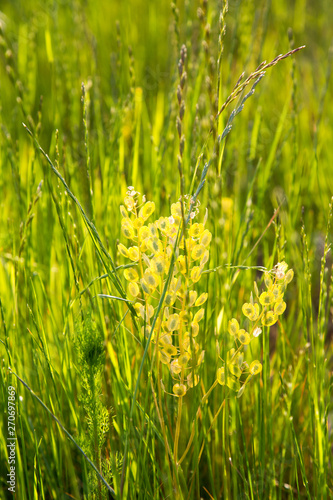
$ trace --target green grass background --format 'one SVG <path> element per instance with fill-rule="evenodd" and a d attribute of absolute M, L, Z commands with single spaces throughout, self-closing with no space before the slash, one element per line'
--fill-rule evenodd
<path fill-rule="evenodd" d="M 208 135 L 215 114 L 221 2 L 180 1 L 174 6 L 168 1 L 5 1 L 0 6 L 0 188 L 1 408 L 1 499 L 7 496 L 7 386 L 17 386 L 17 499 L 57 498 L 100 498 L 92 489 L 91 469 L 75 447 L 31 394 L 8 370 L 9 365 L 43 401 L 85 450 L 90 428 L 82 398 L 84 389 L 77 345 L 82 311 L 93 315 L 103 339 L 105 358 L 100 379 L 100 401 L 109 411 L 109 427 L 102 455 L 112 463 L 112 486 L 119 496 L 122 469 L 125 475 L 124 498 L 173 498 L 166 471 L 165 456 L 146 371 L 142 377 L 134 420 L 129 422 L 130 407 L 143 349 L 129 318 L 121 322 L 127 306 L 95 298 L 98 293 L 118 294 L 111 278 L 91 281 L 111 271 L 98 256 L 96 238 L 91 238 L 79 211 L 23 127 L 23 121 L 34 134 L 94 224 L 115 265 L 121 264 L 116 245 L 121 238 L 119 206 L 130 184 L 156 203 L 156 216 L 166 215 L 180 193 L 177 160 L 179 145 L 176 127 L 178 74 L 177 65 L 182 44 L 187 46 L 183 167 L 186 194 L 190 192 L 193 175 L 198 186 L 204 162 L 212 159 L 201 198 L 201 218 L 208 207 L 207 226 L 213 235 L 209 269 L 223 266 L 200 281 L 200 291 L 209 291 L 202 347 L 207 352 L 201 376 L 206 388 L 213 382 L 218 364 L 217 346 L 229 343 L 226 327 L 229 318 L 240 316 L 242 303 L 248 301 L 255 279 L 262 279 L 253 269 L 236 271 L 226 264 L 271 267 L 284 259 L 296 273 L 286 295 L 287 309 L 280 326 L 261 338 L 253 355 L 263 360 L 264 370 L 237 401 L 220 386 L 214 391 L 196 432 L 193 449 L 184 468 L 183 498 L 329 499 L 333 497 L 332 448 L 332 305 L 332 229 L 327 230 L 333 186 L 332 124 L 333 120 L 331 67 L 333 4 L 329 1 L 230 1 L 225 21 L 218 106 L 226 100 L 243 70 L 247 76 L 262 62 L 304 44 L 306 48 L 268 70 L 236 119 L 216 159 L 213 155 L 215 134 Z M 185 399 L 184 436 L 188 430 L 198 406 L 200 389 L 191 390 Z M 237 102 L 232 102 L 215 123 L 220 134 Z M 225 396 L 226 405 L 208 434 L 211 421 Z M 171 416 L 177 409 L 173 397 L 164 398 Z M 128 463 L 121 467 L 126 441 L 130 443 Z M 233 199 L 232 212 L 227 211 L 224 197 Z M 202 441 L 205 449 L 197 470 L 198 456 Z M 269 226 L 274 210 L 281 205 L 279 214 Z M 204 154 L 195 175 L 199 154 Z"/>

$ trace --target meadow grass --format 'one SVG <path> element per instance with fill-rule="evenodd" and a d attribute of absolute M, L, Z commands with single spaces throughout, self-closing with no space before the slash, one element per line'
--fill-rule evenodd
<path fill-rule="evenodd" d="M 332 318 L 333 305 L 332 242 L 332 100 L 330 20 L 333 15 L 332 2 L 242 1 L 145 2 L 138 0 L 119 2 L 70 0 L 58 2 L 2 1 L 0 16 L 0 187 L 1 191 L 0 268 L 1 377 L 0 498 L 11 498 L 8 490 L 10 394 L 15 394 L 15 494 L 17 499 L 113 498 L 136 499 L 333 499 Z M 146 233 L 139 228 L 155 221 L 160 225 Z M 266 315 L 269 305 L 279 312 L 272 320 Z M 133 202 L 143 203 L 140 215 Z"/>

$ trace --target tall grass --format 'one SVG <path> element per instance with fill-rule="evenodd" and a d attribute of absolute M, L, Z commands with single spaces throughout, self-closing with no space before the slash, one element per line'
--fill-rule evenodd
<path fill-rule="evenodd" d="M 101 498 L 328 499 L 333 496 L 332 449 L 332 208 L 333 178 L 331 170 L 332 99 L 330 20 L 333 8 L 330 2 L 229 2 L 208 1 L 180 2 L 96 2 L 76 0 L 38 3 L 3 1 L 0 14 L 0 164 L 1 208 L 0 245 L 1 399 L 1 498 L 8 497 L 8 387 L 16 387 L 16 499 Z M 179 245 L 193 222 L 204 222 L 212 238 L 207 262 L 198 281 L 179 292 L 186 325 L 190 290 L 208 294 L 198 332 L 190 353 L 195 360 L 195 341 L 204 353 L 204 360 L 191 374 L 197 385 L 186 382 L 183 369 L 177 382 L 162 362 L 158 335 L 172 310 L 164 310 L 179 252 L 184 254 L 184 277 L 193 265 Z M 146 260 L 125 259 L 118 245 L 133 246 L 123 234 L 120 209 L 130 185 L 156 205 L 148 223 L 171 214 L 172 206 L 181 198 L 178 227 L 166 271 L 153 298 L 144 297 L 155 307 L 150 323 L 137 307 L 140 295 L 130 294 L 126 278 L 131 270 L 148 265 Z M 268 271 L 284 260 L 295 273 L 284 294 L 287 310 L 244 349 L 246 361 L 262 365 L 240 394 L 236 375 L 228 369 L 234 338 L 228 331 L 232 317 L 249 328 L 241 308 L 264 290 Z M 188 216 L 196 207 L 200 209 L 194 220 Z M 194 197 L 190 206 L 184 202 L 186 194 Z M 176 347 L 182 350 L 186 331 Z"/>

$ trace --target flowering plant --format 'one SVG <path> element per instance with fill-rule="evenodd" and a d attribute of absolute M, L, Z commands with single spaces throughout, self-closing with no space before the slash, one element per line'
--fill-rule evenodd
<path fill-rule="evenodd" d="M 173 379 L 173 395 L 184 396 L 187 390 L 199 382 L 198 368 L 205 358 L 198 341 L 200 330 L 200 326 L 205 314 L 204 304 L 208 297 L 207 291 L 198 295 L 196 288 L 205 265 L 209 259 L 209 248 L 212 236 L 209 230 L 205 228 L 206 216 L 202 223 L 192 221 L 200 211 L 198 202 L 189 216 L 189 222 L 184 230 L 181 200 L 171 205 L 171 213 L 169 217 L 161 217 L 151 223 L 146 222 L 155 211 L 155 202 L 148 201 L 130 186 L 120 208 L 122 219 L 121 223 L 122 233 L 127 240 L 133 242 L 133 246 L 127 247 L 121 243 L 117 247 L 121 255 L 133 262 L 133 267 L 125 269 L 124 276 L 128 283 L 128 293 L 134 302 L 134 306 L 141 323 L 141 333 L 148 338 L 152 326 L 151 322 L 158 304 L 166 281 L 170 277 L 168 288 L 161 311 L 151 338 L 156 347 L 157 359 L 167 367 Z M 185 196 L 184 205 L 189 201 L 189 197 Z M 173 253 L 175 258 L 171 260 Z"/>

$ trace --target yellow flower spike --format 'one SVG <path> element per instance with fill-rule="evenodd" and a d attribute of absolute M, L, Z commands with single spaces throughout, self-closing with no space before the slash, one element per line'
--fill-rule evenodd
<path fill-rule="evenodd" d="M 136 218 L 133 222 L 133 224 L 134 228 L 138 230 L 139 229 L 144 225 L 144 219 L 141 217 Z"/>
<path fill-rule="evenodd" d="M 238 340 L 244 345 L 250 344 L 251 338 L 248 332 L 247 333 L 244 329 L 240 329 L 237 336 L 238 336 Z"/>
<path fill-rule="evenodd" d="M 128 286 L 128 290 L 129 294 L 133 296 L 133 297 L 137 297 L 139 295 L 140 291 L 139 286 L 134 282 L 130 282 Z"/>
<path fill-rule="evenodd" d="M 194 315 L 193 321 L 194 323 L 198 323 L 203 319 L 205 312 L 205 310 L 206 309 L 202 308 Z"/>
<path fill-rule="evenodd" d="M 238 334 L 239 329 L 239 325 L 238 321 L 234 318 L 230 320 L 229 319 L 228 326 L 228 330 L 229 334 L 233 336 Z"/>
<path fill-rule="evenodd" d="M 192 322 L 191 324 L 191 328 L 192 336 L 193 338 L 197 336 L 199 332 L 199 324 L 196 322 Z"/>
<path fill-rule="evenodd" d="M 185 354 L 180 355 L 178 359 L 178 362 L 181 367 L 185 367 L 188 363 L 190 359 L 190 355 L 187 353 L 183 353 Z"/>
<path fill-rule="evenodd" d="M 198 282 L 200 279 L 203 269 L 201 266 L 194 266 L 191 271 L 190 275 L 193 282 L 194 283 Z"/>
<path fill-rule="evenodd" d="M 208 261 L 209 259 L 209 252 L 210 251 L 206 250 L 203 255 L 202 259 L 200 261 L 200 267 L 204 266 Z"/>
<path fill-rule="evenodd" d="M 127 281 L 138 281 L 139 279 L 139 275 L 135 268 L 124 269 L 124 276 Z"/>
<path fill-rule="evenodd" d="M 217 379 L 219 384 L 221 385 L 225 385 L 226 382 L 225 369 L 226 368 L 222 367 L 217 370 Z"/>
<path fill-rule="evenodd" d="M 254 375 L 260 373 L 262 370 L 262 365 L 257 359 L 250 364 L 249 370 L 252 375 Z"/>
<path fill-rule="evenodd" d="M 155 203 L 150 201 L 147 201 L 141 209 L 139 213 L 139 217 L 141 217 L 145 220 L 147 220 L 152 214 L 155 210 Z"/>
<path fill-rule="evenodd" d="M 276 315 L 280 315 L 283 314 L 286 308 L 286 304 L 282 299 L 275 303 L 274 308 L 274 312 Z"/>
<path fill-rule="evenodd" d="M 183 384 L 178 384 L 178 383 L 173 386 L 173 392 L 176 396 L 181 397 L 185 395 L 186 393 L 186 386 Z"/>
<path fill-rule="evenodd" d="M 259 301 L 263 306 L 267 306 L 271 304 L 275 301 L 275 297 L 273 293 L 269 292 L 263 292 L 259 297 Z"/>
<path fill-rule="evenodd" d="M 208 229 L 207 229 L 201 234 L 199 242 L 206 247 L 208 247 L 211 241 L 212 237 L 212 235 Z"/>
<path fill-rule="evenodd" d="M 171 375 L 174 376 L 180 374 L 182 370 L 182 368 L 179 364 L 178 359 L 175 359 L 171 362 L 170 367 Z"/>
<path fill-rule="evenodd" d="M 168 319 L 167 326 L 169 330 L 170 331 L 174 331 L 179 329 L 180 323 L 180 319 L 178 314 L 171 314 Z"/>
<path fill-rule="evenodd" d="M 118 243 L 118 249 L 119 253 L 125 257 L 129 258 L 128 250 L 124 245 L 120 243 L 119 245 Z"/>
<path fill-rule="evenodd" d="M 206 293 L 202 293 L 198 298 L 195 303 L 195 306 L 198 307 L 204 304 L 206 301 L 208 297 L 208 293 L 204 292 Z"/>
<path fill-rule="evenodd" d="M 120 212 L 123 218 L 128 218 L 128 213 L 124 206 L 122 204 L 120 207 Z"/>
<path fill-rule="evenodd" d="M 202 258 L 206 251 L 206 247 L 204 245 L 200 244 L 194 246 L 191 252 L 191 259 L 195 261 Z"/>
<path fill-rule="evenodd" d="M 128 248 L 128 257 L 133 261 L 138 261 L 139 259 L 139 250 L 137 246 L 133 246 L 133 247 Z"/>
<path fill-rule="evenodd" d="M 128 211 L 132 211 L 135 207 L 135 201 L 132 196 L 127 196 L 124 198 L 124 202 L 126 207 Z"/>
<path fill-rule="evenodd" d="M 193 290 L 189 292 L 189 296 L 188 307 L 192 307 L 195 302 L 197 298 L 197 291 Z"/>
<path fill-rule="evenodd" d="M 169 357 L 177 355 L 177 348 L 171 344 L 165 344 L 163 347 L 162 352 L 166 353 Z"/>
<path fill-rule="evenodd" d="M 193 238 L 199 238 L 203 232 L 204 230 L 204 225 L 201 223 L 195 223 L 190 227 L 189 231 L 189 235 Z"/>
<path fill-rule="evenodd" d="M 277 314 L 270 310 L 270 311 L 265 312 L 261 320 L 263 326 L 271 326 L 276 323 L 277 319 L 278 319 Z"/>
<path fill-rule="evenodd" d="M 164 258 L 163 255 L 157 254 L 159 255 L 155 255 L 150 264 L 152 272 L 158 274 L 158 275 L 162 275 L 166 269 L 166 263 Z"/>

